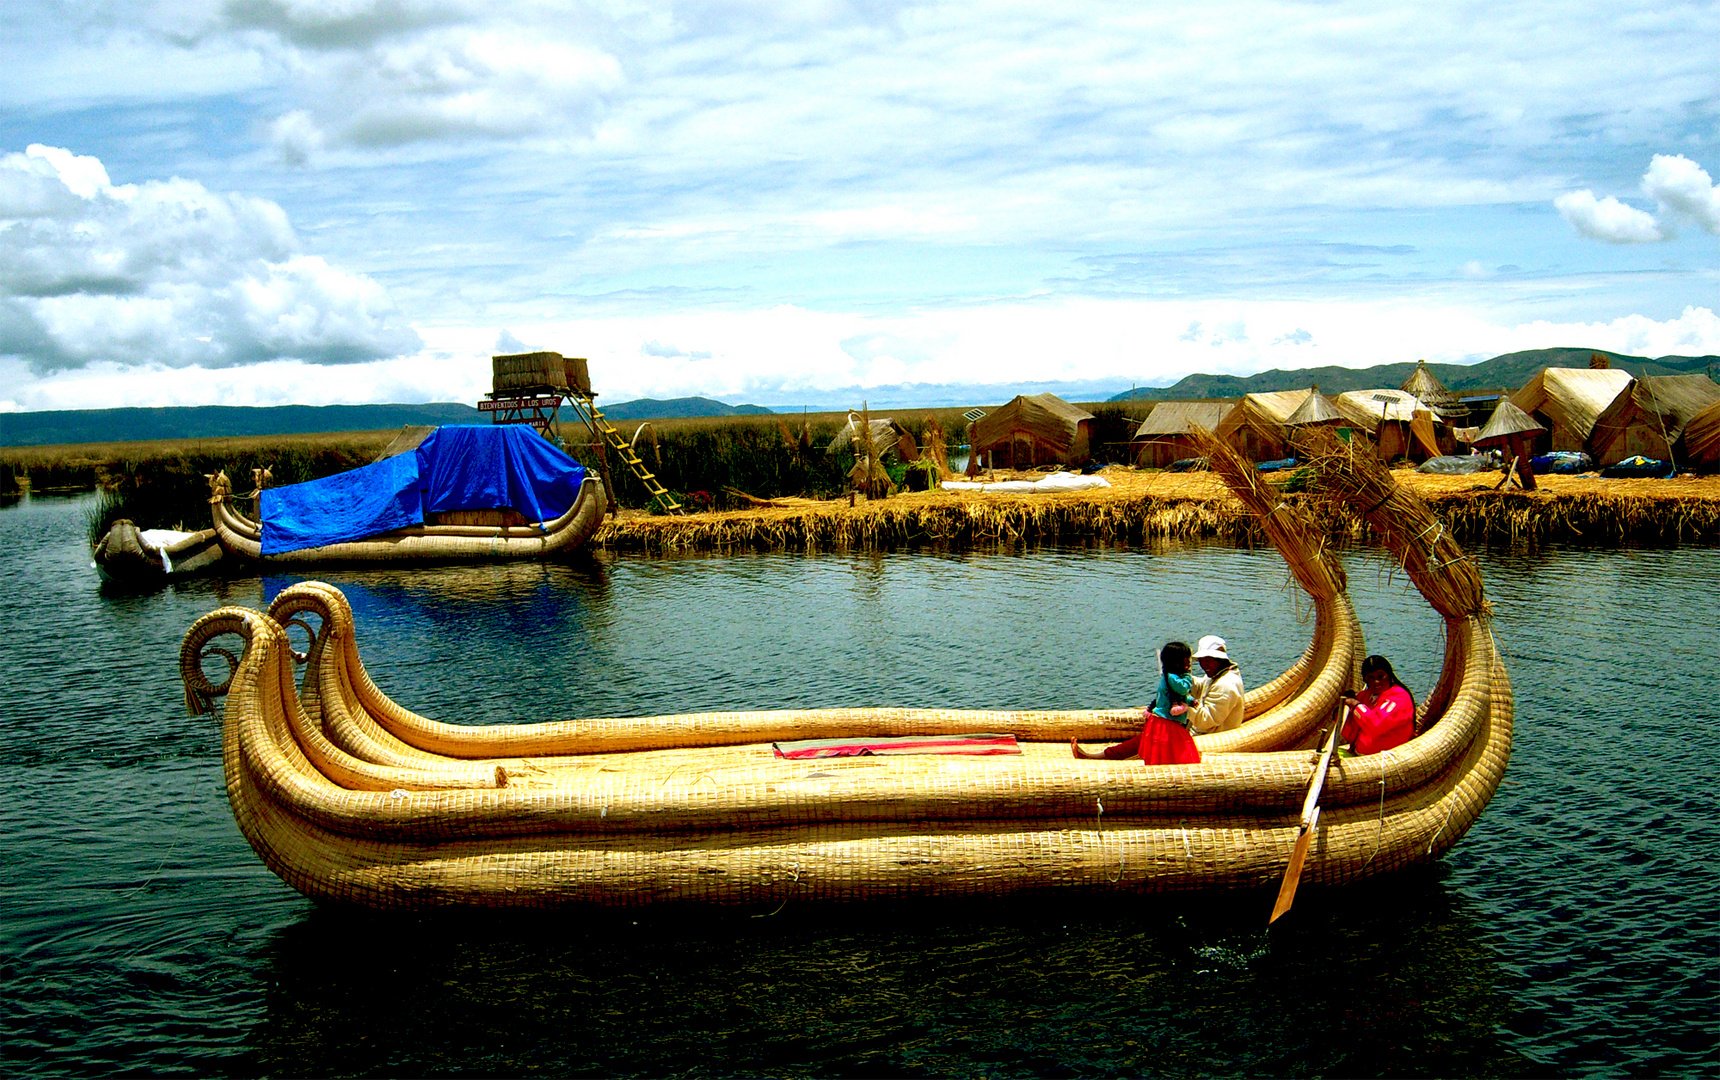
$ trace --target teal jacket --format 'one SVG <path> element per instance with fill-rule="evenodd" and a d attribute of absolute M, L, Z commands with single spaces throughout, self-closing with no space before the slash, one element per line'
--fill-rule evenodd
<path fill-rule="evenodd" d="M 1156 694 L 1156 698 L 1151 710 L 1154 714 L 1187 727 L 1187 714 L 1173 718 L 1169 710 L 1176 704 L 1188 704 L 1192 691 L 1192 679 L 1190 675 L 1180 675 L 1166 672 L 1161 674 Z"/>

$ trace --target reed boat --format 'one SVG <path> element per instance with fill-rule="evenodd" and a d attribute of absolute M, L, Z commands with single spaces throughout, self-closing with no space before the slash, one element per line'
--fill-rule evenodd
<path fill-rule="evenodd" d="M 111 584 L 145 587 L 205 572 L 217 564 L 225 553 L 214 528 L 193 532 L 161 529 L 140 529 L 130 519 L 121 519 L 114 522 L 92 549 L 92 564 L 102 581 Z"/>
<path fill-rule="evenodd" d="M 241 559 L 275 565 L 383 562 L 469 561 L 544 557 L 573 550 L 588 541 L 602 523 L 608 505 L 600 479 L 525 425 L 446 425 L 402 453 L 332 477 L 265 490 L 268 472 L 253 469 L 254 492 L 237 500 L 225 471 L 208 476 L 213 529 L 225 551 Z M 249 516 L 240 505 L 255 499 L 258 516 Z"/>
<path fill-rule="evenodd" d="M 1510 752 L 1513 700 L 1476 571 L 1416 497 L 1397 489 L 1378 461 L 1335 462 L 1321 473 L 1326 490 L 1364 513 L 1445 622 L 1444 668 L 1421 708 L 1419 735 L 1390 753 L 1330 761 L 1313 829 L 1303 832 L 1300 814 L 1319 763 L 1312 751 L 1345 689 L 1358 686 L 1362 639 L 1341 563 L 1304 509 L 1286 503 L 1242 461 L 1215 445 L 1208 450 L 1314 603 L 1310 645 L 1285 673 L 1248 693 L 1241 727 L 1197 738 L 1203 761 L 1175 767 L 1074 759 L 1068 740 L 1119 740 L 1140 727 L 1136 709 L 1002 711 L 981 709 L 883 708 L 725 712 L 493 725 L 438 722 L 401 707 L 378 687 L 362 664 L 352 610 L 334 586 L 306 581 L 280 592 L 266 612 L 228 606 L 204 616 L 189 629 L 180 656 L 188 709 L 203 713 L 221 705 L 226 787 L 238 827 L 272 871 L 309 898 L 374 908 L 625 906 L 674 901 L 775 907 L 786 902 L 1021 893 L 1143 893 L 1264 887 L 1278 882 L 1305 834 L 1304 882 L 1332 886 L 1436 859 L 1468 831 L 1499 785 Z M 967 734 L 1015 737 L 1021 753 L 1004 756 L 879 756 L 808 761 L 776 756 L 780 740 Z M 237 650 L 215 644 L 236 634 Z"/>

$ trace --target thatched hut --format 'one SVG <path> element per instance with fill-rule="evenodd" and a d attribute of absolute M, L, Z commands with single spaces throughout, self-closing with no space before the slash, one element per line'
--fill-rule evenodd
<path fill-rule="evenodd" d="M 1257 462 L 1281 459 L 1290 456 L 1291 449 L 1283 427 L 1312 390 L 1292 390 L 1288 391 L 1246 394 L 1223 420 L 1216 432 L 1220 439 L 1248 460 Z"/>
<path fill-rule="evenodd" d="M 1177 460 L 1201 455 L 1190 434 L 1195 427 L 1215 431 L 1236 406 L 1232 401 L 1167 401 L 1157 403 L 1135 432 L 1132 441 L 1136 449 L 1136 464 L 1147 467 L 1162 468 Z"/>
<path fill-rule="evenodd" d="M 1546 431 L 1545 427 L 1506 398 L 1501 398 L 1488 421 L 1471 442 L 1474 449 L 1498 449 L 1504 452 L 1508 460 L 1514 460 L 1516 473 L 1521 484 L 1529 490 L 1535 487 L 1530 459 L 1533 452 L 1532 445 L 1536 437 Z"/>
<path fill-rule="evenodd" d="M 1448 389 L 1428 368 L 1425 359 L 1419 359 L 1416 368 L 1400 387 L 1402 391 L 1411 395 L 1429 408 L 1436 418 L 1442 418 L 1447 424 L 1458 425 L 1467 423 L 1469 410 L 1462 400 L 1460 395 Z"/>
<path fill-rule="evenodd" d="M 972 461 L 985 467 L 1030 467 L 1045 464 L 1079 465 L 1089 458 L 1093 415 L 1049 393 L 1020 396 L 974 421 L 971 429 Z"/>
<path fill-rule="evenodd" d="M 1579 452 L 1588 450 L 1589 438 L 1599 417 L 1630 384 L 1631 376 L 1623 370 L 1606 368 L 1549 368 L 1542 370 L 1510 398 L 1515 406 L 1538 420 L 1547 431 L 1536 437 L 1536 452 L 1556 451 Z"/>
<path fill-rule="evenodd" d="M 1404 390 L 1378 389 L 1345 392 L 1336 398 L 1335 407 L 1351 426 L 1367 433 L 1375 442 L 1382 457 L 1389 461 L 1401 457 L 1432 457 L 1441 454 L 1431 412 L 1426 403 Z M 1423 414 L 1419 426 L 1416 421 L 1417 413 Z"/>
<path fill-rule="evenodd" d="M 1604 467 L 1636 455 L 1664 460 L 1675 459 L 1674 451 L 1688 424 L 1705 410 L 1720 403 L 1720 386 L 1704 374 L 1669 375 L 1632 379 L 1627 392 L 1619 394 L 1597 420 L 1590 437 L 1591 453 L 1597 465 Z"/>

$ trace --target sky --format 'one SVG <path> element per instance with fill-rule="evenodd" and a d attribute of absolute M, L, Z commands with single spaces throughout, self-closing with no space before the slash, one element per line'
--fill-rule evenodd
<path fill-rule="evenodd" d="M 474 0 L 8 0 L 0 9 L 0 412 L 141 405 L 475 401 L 489 389 L 491 354 L 545 349 L 587 357 L 600 402 L 696 395 L 779 407 L 986 403 L 1025 389 L 1090 401 L 1193 374 L 1410 361 L 1470 363 L 1522 348 L 1589 347 L 1645 356 L 1720 354 L 1720 2 L 1443 2 L 972 3 L 788 0 L 747 4 Z"/>

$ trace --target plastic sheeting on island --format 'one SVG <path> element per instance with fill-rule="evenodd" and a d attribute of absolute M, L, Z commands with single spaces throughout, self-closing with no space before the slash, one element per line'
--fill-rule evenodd
<path fill-rule="evenodd" d="M 1083 475 L 1071 472 L 1057 472 L 1036 481 L 1019 480 L 986 482 L 945 480 L 941 485 L 943 489 L 953 491 L 1008 492 L 1030 493 L 1070 492 L 1112 486 L 1105 478 L 1095 475 Z"/>
<path fill-rule="evenodd" d="M 415 450 L 334 476 L 262 492 L 262 554 L 269 555 L 361 539 L 424 523 L 426 513 L 460 510 L 511 509 L 538 524 L 562 516 L 574 503 L 587 470 L 526 425 L 447 425 L 427 437 Z"/>

